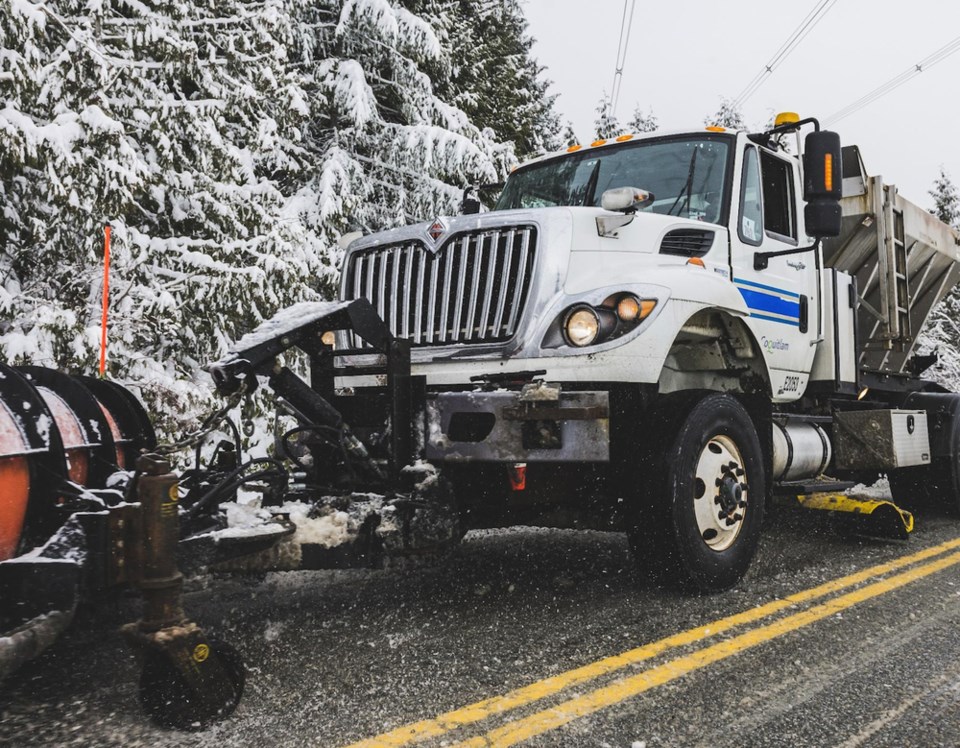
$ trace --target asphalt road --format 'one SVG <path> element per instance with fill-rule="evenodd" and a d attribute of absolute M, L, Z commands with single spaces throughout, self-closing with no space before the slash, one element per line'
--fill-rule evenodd
<path fill-rule="evenodd" d="M 754 567 L 739 587 L 725 594 L 697 598 L 643 586 L 634 573 L 622 535 L 527 529 L 472 534 L 444 565 L 410 570 L 274 573 L 259 581 L 204 577 L 190 581 L 185 605 L 194 619 L 241 650 L 248 668 L 247 691 L 233 718 L 201 733 L 180 733 L 154 727 L 141 716 L 136 695 L 138 664 L 115 630 L 138 613 L 133 600 L 80 620 L 51 650 L 0 686 L 0 745 L 286 746 L 409 745 L 407 726 L 416 722 L 429 738 L 417 745 L 661 746 L 960 746 L 960 555 L 960 519 L 922 515 L 909 542 L 843 540 L 822 514 L 781 508 L 772 513 Z"/>

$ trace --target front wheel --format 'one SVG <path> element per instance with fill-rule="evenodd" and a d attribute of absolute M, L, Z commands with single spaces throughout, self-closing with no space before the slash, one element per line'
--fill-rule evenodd
<path fill-rule="evenodd" d="M 745 574 L 757 548 L 765 503 L 765 479 L 760 444 L 752 419 L 738 400 L 729 394 L 713 393 L 698 397 L 689 395 L 669 396 L 653 412 L 647 434 L 658 446 L 646 449 L 635 493 L 636 511 L 629 531 L 631 546 L 643 567 L 661 582 L 676 584 L 706 593 L 722 591 L 735 585 Z"/>

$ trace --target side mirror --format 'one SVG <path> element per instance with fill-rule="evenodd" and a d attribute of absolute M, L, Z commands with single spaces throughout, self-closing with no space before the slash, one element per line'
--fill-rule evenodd
<path fill-rule="evenodd" d="M 828 131 L 817 131 L 806 135 L 804 147 L 804 199 L 806 203 L 804 214 L 807 234 L 817 238 L 834 237 L 840 234 L 842 223 L 842 210 L 839 202 L 842 195 L 842 155 L 839 134 Z"/>
<path fill-rule="evenodd" d="M 601 200 L 601 207 L 606 210 L 627 213 L 632 213 L 640 208 L 653 202 L 655 198 L 653 193 L 637 188 L 628 186 L 607 190 L 602 193 Z"/>
<path fill-rule="evenodd" d="M 460 213 L 464 215 L 478 214 L 481 210 L 481 202 L 476 192 L 476 188 L 472 187 L 468 187 L 464 189 L 461 205 Z"/>

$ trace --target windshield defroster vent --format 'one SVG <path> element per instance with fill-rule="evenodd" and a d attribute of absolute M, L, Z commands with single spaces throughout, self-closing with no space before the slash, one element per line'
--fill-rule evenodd
<path fill-rule="evenodd" d="M 706 230 L 694 229 L 674 229 L 665 235 L 660 246 L 660 253 L 691 257 L 699 257 L 705 254 L 709 250 L 713 243 L 715 232 Z"/>

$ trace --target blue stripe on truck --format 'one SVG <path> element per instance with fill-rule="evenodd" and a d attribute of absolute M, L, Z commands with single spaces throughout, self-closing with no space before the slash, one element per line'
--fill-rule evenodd
<path fill-rule="evenodd" d="M 800 307 L 799 302 L 792 301 L 765 293 L 739 288 L 740 292 L 751 311 L 765 312 L 791 318 L 791 321 L 799 321 Z"/>

